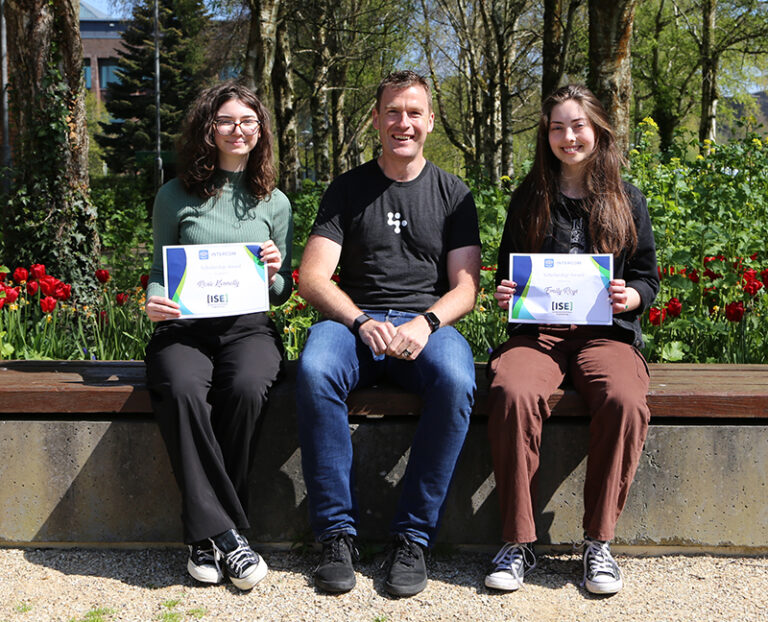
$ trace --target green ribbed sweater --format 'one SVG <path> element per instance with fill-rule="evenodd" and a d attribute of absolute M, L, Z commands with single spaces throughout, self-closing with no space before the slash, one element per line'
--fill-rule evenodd
<path fill-rule="evenodd" d="M 280 250 L 283 260 L 282 266 L 269 290 L 271 305 L 279 305 L 286 301 L 290 295 L 292 287 L 291 268 L 291 257 L 293 226 L 290 202 L 282 192 L 275 188 L 268 200 L 257 200 L 244 185 L 244 174 L 218 170 L 215 174 L 225 178 L 220 194 L 208 199 L 202 199 L 188 193 L 179 179 L 175 178 L 161 187 L 155 199 L 153 214 L 153 235 L 154 243 L 153 262 L 146 296 L 165 296 L 162 254 L 162 246 L 174 245 L 205 244 L 247 242 L 264 242 L 269 239 L 273 240 Z"/>

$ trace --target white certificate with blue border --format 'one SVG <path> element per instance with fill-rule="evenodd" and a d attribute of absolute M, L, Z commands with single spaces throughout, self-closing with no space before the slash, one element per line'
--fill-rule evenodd
<path fill-rule="evenodd" d="M 163 261 L 166 296 L 180 305 L 181 318 L 200 318 L 239 315 L 269 310 L 268 280 L 266 267 L 259 257 L 261 249 L 258 243 L 228 243 L 224 244 L 163 246 Z"/>
<path fill-rule="evenodd" d="M 510 301 L 508 317 L 508 322 L 521 323 L 585 325 L 612 325 L 613 315 L 608 290 L 613 274 L 613 256 L 609 254 L 546 254 L 542 253 L 526 254 L 511 253 L 510 258 L 510 279 L 516 283 L 516 290 Z"/>

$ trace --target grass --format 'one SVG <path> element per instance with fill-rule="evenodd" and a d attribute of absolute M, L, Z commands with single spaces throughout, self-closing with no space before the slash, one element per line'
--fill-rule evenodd
<path fill-rule="evenodd" d="M 82 618 L 71 618 L 69 622 L 106 622 L 114 612 L 108 608 L 101 607 L 92 609 L 85 614 Z"/>
<path fill-rule="evenodd" d="M 16 612 L 21 613 L 25 613 L 31 610 L 32 609 L 32 605 L 30 603 L 26 602 L 20 602 L 15 608 Z"/>

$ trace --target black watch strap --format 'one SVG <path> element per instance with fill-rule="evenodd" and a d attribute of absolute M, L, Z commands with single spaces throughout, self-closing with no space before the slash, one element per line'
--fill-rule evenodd
<path fill-rule="evenodd" d="M 432 312 L 426 312 L 422 314 L 429 324 L 432 334 L 439 328 L 441 323 L 439 318 Z"/>
<path fill-rule="evenodd" d="M 358 334 L 360 327 L 366 322 L 372 319 L 368 314 L 364 313 L 356 318 L 353 323 L 352 330 L 354 334 Z"/>

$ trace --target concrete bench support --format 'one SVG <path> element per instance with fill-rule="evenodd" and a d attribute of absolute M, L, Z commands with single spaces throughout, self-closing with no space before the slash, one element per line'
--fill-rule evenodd
<path fill-rule="evenodd" d="M 180 540 L 179 497 L 159 433 L 151 416 L 140 363 L 64 364 L 6 363 L 0 371 L 0 526 L 0 545 L 136 545 L 176 543 Z M 649 399 L 653 417 L 644 453 L 626 510 L 619 521 L 616 543 L 647 548 L 655 546 L 768 552 L 768 367 L 652 366 L 653 385 Z M 378 541 L 386 537 L 416 420 L 410 413 L 418 410 L 418 399 L 389 388 L 361 391 L 350 398 L 350 429 L 355 447 L 362 536 Z M 272 394 L 272 407 L 265 423 L 252 480 L 252 541 L 287 544 L 310 539 L 295 420 L 291 365 L 288 377 Z M 580 538 L 588 418 L 577 395 L 567 391 L 553 397 L 554 415 L 545 427 L 539 483 L 538 528 L 541 543 L 564 544 Z M 448 502 L 439 540 L 450 544 L 495 545 L 499 540 L 499 518 L 483 410 L 486 387 L 480 366 L 478 404 Z M 43 374 L 57 374 L 55 387 Z M 693 418 L 688 407 L 693 402 L 699 414 Z"/>

